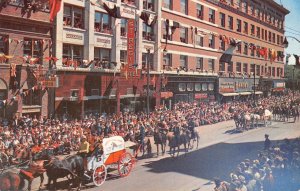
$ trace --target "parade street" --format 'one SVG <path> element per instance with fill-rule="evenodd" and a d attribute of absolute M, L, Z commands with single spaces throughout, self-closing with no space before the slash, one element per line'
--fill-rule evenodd
<path fill-rule="evenodd" d="M 225 180 L 230 180 L 229 175 L 240 162 L 247 158 L 252 160 L 256 158 L 259 150 L 263 150 L 264 140 L 264 134 L 270 134 L 270 140 L 274 143 L 285 138 L 293 139 L 300 136 L 300 123 L 277 122 L 273 122 L 271 126 L 254 129 L 241 133 L 231 134 L 230 132 L 235 128 L 233 120 L 217 124 L 199 127 L 198 130 L 202 136 L 199 144 L 199 148 L 191 151 L 185 156 L 181 154 L 178 158 L 172 158 L 168 153 L 164 156 L 154 157 L 139 160 L 129 177 L 121 178 L 111 175 L 103 185 L 99 188 L 89 184 L 82 189 L 87 190 L 116 191 L 120 190 L 125 191 L 141 190 L 146 191 L 170 191 L 174 190 L 183 191 L 206 191 L 213 190 L 214 186 L 212 180 L 216 177 Z M 154 154 L 157 150 L 153 145 L 152 151 Z"/>

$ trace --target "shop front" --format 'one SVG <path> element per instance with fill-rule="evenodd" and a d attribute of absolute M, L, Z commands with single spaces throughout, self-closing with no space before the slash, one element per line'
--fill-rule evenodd
<path fill-rule="evenodd" d="M 285 90 L 285 81 L 280 79 L 274 79 L 273 82 L 272 95 L 280 95 L 284 94 Z"/>
<path fill-rule="evenodd" d="M 221 102 L 232 102 L 238 100 L 239 100 L 243 101 L 248 100 L 254 97 L 254 93 L 255 93 L 257 98 L 259 96 L 264 92 L 258 91 L 254 92 L 254 88 L 257 89 L 258 83 L 258 81 L 255 81 L 255 86 L 254 83 L 254 79 L 250 78 L 219 78 L 219 92 L 218 101 Z"/>
<path fill-rule="evenodd" d="M 168 84 L 166 85 L 166 89 L 168 92 L 172 92 L 172 96 L 168 96 L 168 101 L 169 105 L 174 103 L 183 102 L 206 102 L 215 101 L 215 91 L 216 83 L 217 79 L 214 77 L 192 76 L 172 76 L 168 77 Z"/>

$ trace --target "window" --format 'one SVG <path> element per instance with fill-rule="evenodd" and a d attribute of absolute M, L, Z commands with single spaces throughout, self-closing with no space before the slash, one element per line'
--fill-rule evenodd
<path fill-rule="evenodd" d="M 241 32 L 241 20 L 239 19 L 237 19 L 237 32 Z"/>
<path fill-rule="evenodd" d="M 125 50 L 120 50 L 120 62 L 125 64 L 126 62 L 127 64 L 127 51 Z"/>
<path fill-rule="evenodd" d="M 255 45 L 253 44 L 252 43 L 250 50 L 251 50 L 250 54 L 253 58 L 255 55 L 255 47 L 254 49 Z"/>
<path fill-rule="evenodd" d="M 265 40 L 267 40 L 267 35 L 268 37 L 267 33 L 267 30 L 265 30 Z"/>
<path fill-rule="evenodd" d="M 244 31 L 242 31 L 246 34 L 248 34 L 248 23 L 246 22 L 244 22 Z"/>
<path fill-rule="evenodd" d="M 255 16 L 255 8 L 253 4 L 251 4 L 250 7 L 250 11 L 252 16 Z"/>
<path fill-rule="evenodd" d="M 260 46 L 256 46 L 256 57 L 260 58 L 260 52 L 259 54 Z"/>
<path fill-rule="evenodd" d="M 155 37 L 153 33 L 153 28 L 149 26 L 147 26 L 144 22 L 143 24 L 143 33 L 142 35 L 144 40 L 153 41 L 155 40 Z"/>
<path fill-rule="evenodd" d="M 187 83 L 187 91 L 193 91 L 194 89 L 194 84 L 192 83 Z"/>
<path fill-rule="evenodd" d="M 269 30 L 268 36 L 269 42 L 271 42 L 272 36 L 271 30 L 270 32 Z"/>
<path fill-rule="evenodd" d="M 272 67 L 272 76 L 275 77 L 276 75 L 275 67 Z"/>
<path fill-rule="evenodd" d="M 163 56 L 163 65 L 166 66 L 172 66 L 172 54 L 168 54 L 170 53 L 166 54 Z"/>
<path fill-rule="evenodd" d="M 164 0 L 163 3 L 163 7 L 168 9 L 172 10 L 172 0 Z"/>
<path fill-rule="evenodd" d="M 275 33 L 272 33 L 272 42 L 275 43 Z"/>
<path fill-rule="evenodd" d="M 244 9 L 244 12 L 247 13 L 248 13 L 248 4 L 245 0 L 244 3 L 244 7 L 243 5 Z"/>
<path fill-rule="evenodd" d="M 127 19 L 122 18 L 121 21 L 121 36 L 126 36 L 127 34 Z"/>
<path fill-rule="evenodd" d="M 71 89 L 70 97 L 78 98 L 79 96 L 79 90 L 77 89 L 73 89 L 72 91 Z"/>
<path fill-rule="evenodd" d="M 111 28 L 111 17 L 107 14 L 102 13 L 98 12 L 96 12 L 95 15 L 95 19 L 94 28 L 95 32 L 109 33 L 110 34 L 112 33 Z M 121 22 L 121 28 L 122 26 L 122 20 Z"/>
<path fill-rule="evenodd" d="M 214 23 L 215 23 L 215 10 L 211 9 L 209 9 L 209 22 Z"/>
<path fill-rule="evenodd" d="M 237 53 L 241 53 L 241 44 L 240 42 L 237 46 Z"/>
<path fill-rule="evenodd" d="M 143 9 L 150 10 L 150 11 L 154 11 L 154 0 L 143 0 Z"/>
<path fill-rule="evenodd" d="M 256 34 L 257 32 L 256 37 L 259 38 L 260 38 L 260 27 L 257 27 Z"/>
<path fill-rule="evenodd" d="M 259 64 L 256 68 L 255 74 L 256 76 L 260 76 L 261 75 L 260 72 L 260 68 Z"/>
<path fill-rule="evenodd" d="M 208 59 L 208 71 L 210 72 L 214 72 L 215 68 L 215 60 L 213 59 Z"/>
<path fill-rule="evenodd" d="M 146 69 L 147 65 L 147 59 L 150 59 L 149 60 L 150 70 L 153 70 L 154 68 L 154 61 L 153 63 L 154 58 L 153 60 L 154 56 L 153 53 L 150 53 L 149 57 L 147 58 L 148 54 L 149 53 L 142 53 L 142 68 L 145 69 Z"/>
<path fill-rule="evenodd" d="M 81 62 L 83 59 L 83 46 L 76 45 L 64 44 L 63 45 L 63 59 L 67 60 L 65 61 L 70 60 L 77 61 L 81 63 Z"/>
<path fill-rule="evenodd" d="M 36 62 L 34 63 L 42 63 L 42 59 L 40 58 L 44 57 L 42 55 L 43 49 L 42 42 L 41 44 L 40 40 L 34 39 L 26 39 L 25 37 L 24 41 L 23 50 L 23 54 L 29 56 L 33 58 L 38 58 L 40 59 Z"/>
<path fill-rule="evenodd" d="M 238 62 L 236 64 L 236 72 L 242 73 L 240 72 L 242 72 L 241 68 L 241 64 L 242 63 Z"/>
<path fill-rule="evenodd" d="M 260 9 L 258 8 L 256 8 L 255 13 L 256 16 L 259 20 L 260 18 Z"/>
<path fill-rule="evenodd" d="M 210 34 L 209 37 L 209 47 L 211 48 L 215 48 L 215 39 L 214 35 Z"/>
<path fill-rule="evenodd" d="M 202 85 L 202 89 L 203 91 L 207 91 L 208 89 L 208 84 L 207 83 L 203 83 Z"/>
<path fill-rule="evenodd" d="M 201 83 L 195 83 L 195 91 L 201 91 L 202 87 Z"/>
<path fill-rule="evenodd" d="M 187 38 L 188 32 L 188 28 L 182 27 L 180 29 L 180 42 L 184 43 L 188 43 L 188 36 Z"/>
<path fill-rule="evenodd" d="M 277 43 L 279 46 L 280 42 L 280 37 L 281 36 L 277 35 Z"/>
<path fill-rule="evenodd" d="M 183 55 L 180 55 L 180 67 L 185 70 L 188 70 L 188 57 Z"/>
<path fill-rule="evenodd" d="M 222 40 L 218 41 L 220 42 L 220 46 L 219 49 L 224 51 L 225 49 L 225 42 Z"/>
<path fill-rule="evenodd" d="M 248 65 L 249 64 L 245 63 L 243 65 L 243 71 L 244 75 L 246 73 L 248 73 Z"/>
<path fill-rule="evenodd" d="M 111 54 L 111 50 L 110 49 L 100 48 L 95 48 L 94 51 L 94 60 L 102 61 L 103 62 L 107 62 L 105 63 L 109 64 L 111 60 L 110 58 Z"/>
<path fill-rule="evenodd" d="M 203 14 L 204 9 L 203 5 L 199 4 L 197 4 L 197 18 L 198 18 L 202 20 L 203 20 L 204 12 Z"/>
<path fill-rule="evenodd" d="M 196 69 L 203 71 L 204 67 L 203 66 L 203 58 L 201 57 L 197 57 L 196 60 L 197 58 Z"/>
<path fill-rule="evenodd" d="M 187 11 L 188 10 L 187 7 L 187 0 L 180 0 L 180 12 L 187 15 L 188 14 Z"/>
<path fill-rule="evenodd" d="M 265 35 L 264 30 L 263 28 L 262 30 L 262 39 L 264 40 Z"/>
<path fill-rule="evenodd" d="M 197 42 L 195 42 L 197 46 L 199 46 L 203 47 L 203 37 L 198 35 L 196 35 L 195 37 L 195 41 Z"/>
<path fill-rule="evenodd" d="M 83 29 L 84 27 L 84 12 L 82 8 L 77 7 L 65 4 L 64 7 L 64 13 L 63 20 L 64 26 L 72 27 L 76 28 L 80 28 Z"/>
<path fill-rule="evenodd" d="M 248 44 L 246 43 L 244 43 L 244 53 L 243 51 L 244 55 L 248 55 Z"/>
<path fill-rule="evenodd" d="M 179 91 L 186 91 L 186 84 L 184 83 L 179 83 L 178 85 Z"/>
<path fill-rule="evenodd" d="M 255 27 L 252 23 L 250 26 L 251 26 L 250 29 L 251 27 L 250 31 L 251 29 L 251 35 L 253 35 L 254 37 L 255 33 Z"/>
<path fill-rule="evenodd" d="M 224 13 L 220 13 L 220 21 L 221 27 L 225 27 L 225 14 Z"/>
<path fill-rule="evenodd" d="M 227 66 L 227 71 L 229 72 L 233 72 L 233 62 L 229 62 Z"/>
<path fill-rule="evenodd" d="M 228 25 L 229 29 L 233 30 L 233 17 L 232 16 L 228 16 Z"/>
<path fill-rule="evenodd" d="M 225 73 L 225 64 L 226 66 L 225 62 L 220 62 L 219 65 L 219 72 Z"/>
<path fill-rule="evenodd" d="M 0 53 L 8 54 L 8 43 L 9 39 L 8 41 L 8 36 L 6 36 L 0 35 Z"/>
<path fill-rule="evenodd" d="M 250 66 L 250 70 L 251 74 L 254 74 L 255 70 L 255 64 L 251 64 Z"/>

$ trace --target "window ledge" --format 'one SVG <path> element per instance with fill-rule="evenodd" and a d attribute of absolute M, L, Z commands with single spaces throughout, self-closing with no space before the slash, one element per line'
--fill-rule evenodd
<path fill-rule="evenodd" d="M 63 29 L 69 29 L 81 32 L 85 32 L 86 30 L 87 29 L 82 29 L 73 27 L 63 26 Z"/>
<path fill-rule="evenodd" d="M 133 5 L 121 2 L 122 7 L 123 6 L 132 7 L 130 8 L 135 8 L 136 10 L 137 6 L 135 4 L 131 4 Z"/>
<path fill-rule="evenodd" d="M 102 35 L 112 37 L 114 35 L 112 34 L 99 32 L 93 32 L 98 35 Z"/>
<path fill-rule="evenodd" d="M 143 42 L 150 43 L 156 44 L 155 43 L 155 41 L 151 41 L 143 39 Z"/>
<path fill-rule="evenodd" d="M 145 9 L 143 9 L 143 11 L 156 15 L 156 12 L 151 10 Z"/>

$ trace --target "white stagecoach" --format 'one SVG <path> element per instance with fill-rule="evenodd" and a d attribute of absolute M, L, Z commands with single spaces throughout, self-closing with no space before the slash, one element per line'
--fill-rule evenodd
<path fill-rule="evenodd" d="M 90 157 L 88 157 L 88 162 L 87 166 L 89 174 L 93 182 L 96 186 L 100 186 L 106 181 L 107 173 L 109 168 L 117 169 L 120 176 L 123 177 L 129 175 L 134 165 L 135 159 L 126 149 L 135 145 L 131 142 L 125 142 L 121 136 L 113 136 L 115 137 L 104 138 L 102 143 L 103 149 L 103 154 L 94 154 Z"/>

